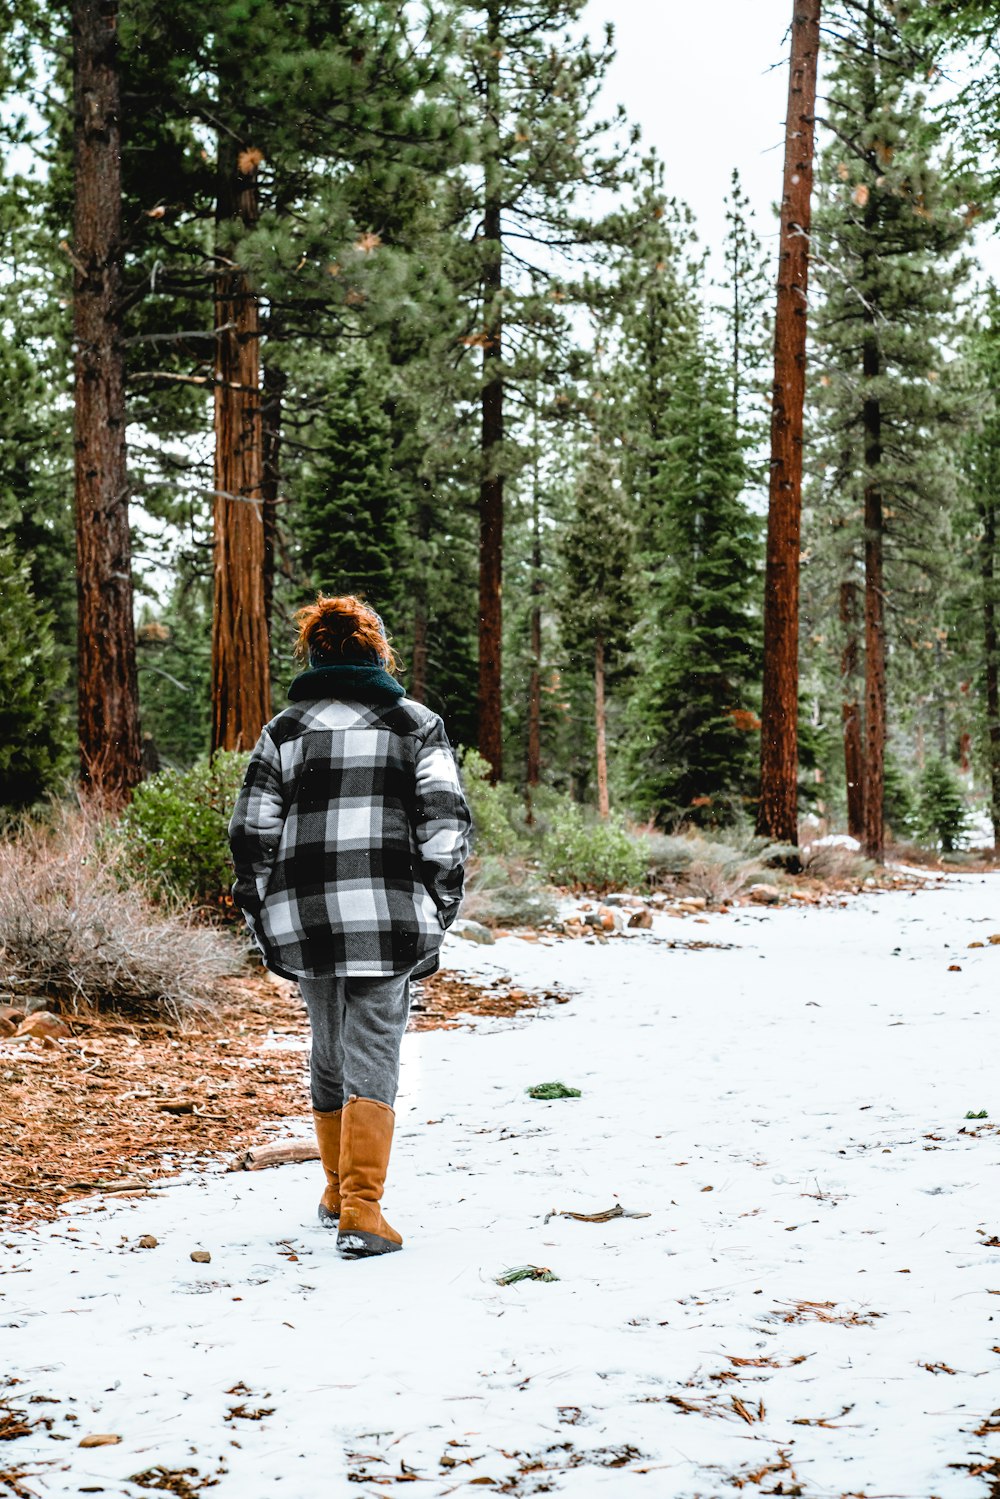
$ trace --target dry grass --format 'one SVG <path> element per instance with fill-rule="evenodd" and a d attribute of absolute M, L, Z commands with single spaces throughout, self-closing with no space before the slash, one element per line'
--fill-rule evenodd
<path fill-rule="evenodd" d="M 465 898 L 462 905 L 462 917 L 495 927 L 535 927 L 555 919 L 558 913 L 558 905 L 552 890 L 538 881 L 537 877 L 524 861 L 513 857 L 493 857 L 475 857 L 470 861 Z"/>
<path fill-rule="evenodd" d="M 876 867 L 858 851 L 835 844 L 813 844 L 802 850 L 803 871 L 813 878 L 838 882 L 863 881 Z"/>
<path fill-rule="evenodd" d="M 196 923 L 189 914 L 153 903 L 138 886 L 121 882 L 111 841 L 103 835 L 107 825 L 95 809 L 56 805 L 47 823 L 26 821 L 0 841 L 0 984 L 13 1002 L 39 994 L 72 1012 L 108 1009 L 133 1013 L 159 1013 L 176 1017 L 210 1005 L 216 979 L 241 967 L 241 953 L 231 937 Z"/>

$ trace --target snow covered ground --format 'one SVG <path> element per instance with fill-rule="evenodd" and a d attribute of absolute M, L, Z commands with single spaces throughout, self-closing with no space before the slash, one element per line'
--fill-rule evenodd
<path fill-rule="evenodd" d="M 21 1468 L 27 1493 L 196 1494 L 208 1478 L 218 1499 L 364 1499 L 412 1481 L 424 1497 L 480 1492 L 685 1499 L 743 1493 L 954 1499 L 1000 1494 L 1000 1214 L 997 978 L 1000 974 L 998 879 L 962 876 L 933 891 L 869 895 L 842 909 L 748 909 L 700 922 L 657 917 L 653 928 L 606 942 L 447 944 L 446 961 L 469 972 L 573 990 L 573 1002 L 516 1022 L 408 1035 L 387 1214 L 408 1239 L 401 1255 L 345 1264 L 314 1220 L 318 1166 L 184 1177 L 136 1203 L 76 1204 L 60 1223 L 4 1237 L 5 1300 L 0 1319 L 0 1372 L 15 1376 L 7 1402 L 51 1423 L 3 1446 L 2 1462 Z M 498 1273 L 524 1262 L 551 1268 L 558 1280 L 497 1286 Z M 556 1078 L 583 1090 L 577 1100 L 533 1102 L 524 1089 Z M 650 1216 L 589 1223 L 546 1214 L 605 1210 L 617 1203 Z M 732 944 L 705 950 L 669 949 L 663 939 Z M 81 1435 L 117 1434 L 118 1444 L 80 1448 Z"/>

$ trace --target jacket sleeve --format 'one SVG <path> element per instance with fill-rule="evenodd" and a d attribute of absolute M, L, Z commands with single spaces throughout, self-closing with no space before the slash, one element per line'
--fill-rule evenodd
<path fill-rule="evenodd" d="M 416 803 L 415 834 L 421 860 L 423 880 L 438 908 L 444 926 L 450 926 L 457 914 L 464 887 L 464 866 L 468 856 L 472 819 L 459 779 L 457 764 L 440 718 L 436 716 L 429 729 L 421 736 L 416 755 Z"/>
<path fill-rule="evenodd" d="M 243 913 L 252 929 L 260 912 L 278 848 L 285 817 L 280 760 L 277 747 L 265 727 L 255 747 L 229 824 L 228 833 L 236 880 L 232 888 L 234 903 Z"/>

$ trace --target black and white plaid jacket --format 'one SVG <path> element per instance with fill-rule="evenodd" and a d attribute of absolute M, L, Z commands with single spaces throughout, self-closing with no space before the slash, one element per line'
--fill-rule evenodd
<path fill-rule="evenodd" d="M 440 716 L 403 696 L 389 706 L 325 699 L 296 702 L 267 723 L 255 748 L 228 830 L 237 877 L 232 894 L 248 923 L 268 968 L 289 977 L 331 974 L 375 977 L 436 968 L 436 952 L 460 902 L 472 821 Z"/>

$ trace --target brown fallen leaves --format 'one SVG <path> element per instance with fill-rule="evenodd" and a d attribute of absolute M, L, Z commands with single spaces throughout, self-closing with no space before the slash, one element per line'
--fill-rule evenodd
<path fill-rule="evenodd" d="M 788 1310 L 769 1313 L 770 1319 L 790 1323 L 815 1321 L 827 1323 L 835 1323 L 845 1326 L 871 1326 L 877 1318 L 885 1314 L 875 1311 L 837 1311 L 835 1302 L 817 1302 L 805 1300 L 792 1302 L 778 1303 L 785 1306 Z"/>
<path fill-rule="evenodd" d="M 95 1191 L 139 1192 L 178 1169 L 181 1159 L 196 1165 L 259 1138 L 263 1124 L 307 1111 L 304 1050 L 272 1045 L 275 1038 L 306 1038 L 305 1013 L 294 987 L 262 974 L 221 981 L 219 1010 L 182 1028 L 164 1021 L 145 1022 L 106 1016 L 68 1016 L 72 1036 L 44 1047 L 37 1041 L 0 1040 L 0 1173 L 8 1189 L 8 1224 L 55 1217 L 63 1201 Z"/>
<path fill-rule="evenodd" d="M 41 1035 L 0 1036 L 0 1178 L 5 1186 L 6 1227 L 57 1217 L 61 1204 L 87 1193 L 143 1193 L 184 1166 L 205 1166 L 260 1145 L 269 1125 L 309 1113 L 307 1062 L 308 1023 L 297 987 L 262 972 L 220 981 L 218 1009 L 180 1026 L 167 1020 L 146 1021 L 94 1014 L 56 1017 L 58 1040 L 47 1025 Z M 415 986 L 411 1028 L 423 1030 L 472 1025 L 478 1016 L 512 1017 L 570 997 L 553 991 L 529 993 L 500 978 L 484 986 L 446 969 Z M 312 1143 L 303 1143 L 306 1153 L 292 1158 L 312 1158 Z"/>
<path fill-rule="evenodd" d="M 487 983 L 479 983 L 457 971 L 442 970 L 430 978 L 415 985 L 409 1025 L 410 1030 L 449 1029 L 473 1025 L 476 1019 L 482 1017 L 512 1018 L 555 1004 L 566 1004 L 572 996 L 558 990 L 530 991 L 516 987 L 506 978 L 497 978 Z"/>

